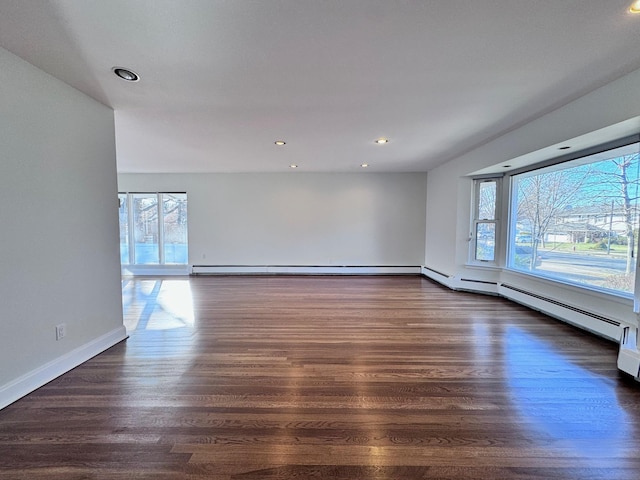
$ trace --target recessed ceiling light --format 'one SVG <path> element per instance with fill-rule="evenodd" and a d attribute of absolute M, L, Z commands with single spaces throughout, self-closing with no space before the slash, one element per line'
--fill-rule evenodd
<path fill-rule="evenodd" d="M 286 144 L 286 142 L 281 140 L 274 141 L 275 145 L 282 146 Z"/>
<path fill-rule="evenodd" d="M 388 143 L 389 143 L 389 140 L 386 138 L 379 138 L 375 140 L 374 143 L 381 145 Z"/>
<path fill-rule="evenodd" d="M 291 164 L 290 167 L 291 168 L 293 169 L 298 168 L 298 165 L 296 164 Z"/>
<path fill-rule="evenodd" d="M 365 163 L 361 164 L 361 167 L 364 168 L 368 168 L 369 166 L 369 164 Z"/>
<path fill-rule="evenodd" d="M 132 71 L 132 70 L 120 67 L 113 67 L 112 71 L 113 71 L 115 75 L 122 79 L 126 81 L 132 82 L 136 82 L 140 79 L 139 75 Z"/>
<path fill-rule="evenodd" d="M 629 13 L 636 14 L 640 13 L 640 0 L 637 0 L 633 2 L 629 8 Z"/>
<path fill-rule="evenodd" d="M 566 150 L 571 148 L 571 146 L 563 146 L 558 148 L 560 150 Z"/>

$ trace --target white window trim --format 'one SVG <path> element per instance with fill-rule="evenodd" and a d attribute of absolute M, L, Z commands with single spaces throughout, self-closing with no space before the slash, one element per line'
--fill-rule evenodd
<path fill-rule="evenodd" d="M 470 231 L 469 236 L 469 248 L 467 265 L 473 267 L 479 267 L 494 268 L 499 267 L 499 261 L 501 253 L 502 237 L 501 219 L 502 179 L 501 175 L 492 175 L 490 176 L 474 177 L 472 185 L 473 193 L 472 198 Z M 494 224 L 495 228 L 494 249 L 494 256 L 493 260 L 480 260 L 476 259 L 477 238 L 476 234 L 478 224 Z M 480 185 L 486 182 L 495 182 L 496 189 L 495 200 L 495 210 L 493 219 L 483 219 L 479 218 L 480 195 Z"/>
<path fill-rule="evenodd" d="M 168 264 L 165 262 L 164 239 L 164 202 L 164 195 L 171 194 L 182 194 L 187 195 L 187 192 L 118 192 L 118 195 L 126 195 L 128 223 L 128 230 L 129 252 L 128 250 L 129 263 L 122 264 L 123 271 L 134 272 L 138 273 L 142 272 L 158 270 L 164 268 L 178 270 L 182 272 L 189 264 Z M 158 255 L 159 262 L 152 264 L 137 264 L 135 256 L 135 233 L 133 213 L 133 203 L 131 199 L 134 194 L 141 194 L 156 195 L 157 201 L 156 205 L 158 222 Z M 189 272 L 180 274 L 188 274 Z"/>
<path fill-rule="evenodd" d="M 506 249 L 501 255 L 504 257 L 504 265 L 502 269 L 510 273 L 551 284 L 561 285 L 585 293 L 623 302 L 633 301 L 633 309 L 634 313 L 640 313 L 640 253 L 636 256 L 636 267 L 634 281 L 634 292 L 630 293 L 598 288 L 593 286 L 576 283 L 565 279 L 552 277 L 522 270 L 510 266 L 511 250 L 511 236 L 515 230 L 516 218 L 513 213 L 516 208 L 516 200 L 513 194 L 513 177 L 522 174 L 569 162 L 604 152 L 627 145 L 640 142 L 640 135 L 633 135 L 577 152 L 561 156 L 511 171 L 506 175 L 506 184 L 508 188 L 508 210 L 506 214 L 506 218 L 502 223 L 507 224 L 506 235 L 503 239 Z M 640 239 L 636 239 L 638 252 L 640 252 Z"/>

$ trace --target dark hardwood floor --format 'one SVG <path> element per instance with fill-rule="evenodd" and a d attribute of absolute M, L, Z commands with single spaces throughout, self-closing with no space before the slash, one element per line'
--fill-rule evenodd
<path fill-rule="evenodd" d="M 209 277 L 123 280 L 125 318 L 132 337 L 10 406 L 0 412 L 0 479 L 268 479 L 400 479 L 637 480 L 640 476 L 640 385 L 616 372 L 616 345 L 510 302 L 494 297 L 452 292 L 419 277 Z"/>

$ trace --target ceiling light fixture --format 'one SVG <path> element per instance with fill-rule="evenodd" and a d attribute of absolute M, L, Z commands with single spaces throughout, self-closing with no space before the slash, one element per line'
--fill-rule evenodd
<path fill-rule="evenodd" d="M 116 76 L 126 81 L 133 82 L 137 82 L 140 78 L 138 74 L 129 69 L 124 68 L 120 67 L 113 67 L 112 70 Z"/>
<path fill-rule="evenodd" d="M 298 168 L 298 165 L 296 164 L 291 164 L 290 167 L 291 168 L 293 169 Z"/>
<path fill-rule="evenodd" d="M 381 145 L 389 143 L 389 140 L 386 138 L 381 138 L 377 139 L 373 142 L 379 145 Z"/>
<path fill-rule="evenodd" d="M 629 13 L 636 14 L 640 13 L 640 0 L 637 0 L 633 2 L 629 8 Z"/>
<path fill-rule="evenodd" d="M 278 140 L 273 143 L 278 146 L 282 146 L 286 145 L 286 142 L 281 140 Z"/>
<path fill-rule="evenodd" d="M 361 164 L 361 167 L 364 168 L 368 168 L 369 166 L 369 164 L 365 163 Z"/>

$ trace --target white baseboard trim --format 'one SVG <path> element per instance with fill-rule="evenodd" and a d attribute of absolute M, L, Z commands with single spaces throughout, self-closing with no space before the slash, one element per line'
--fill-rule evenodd
<path fill-rule="evenodd" d="M 0 410 L 21 398 L 88 360 L 128 337 L 125 327 L 121 326 L 41 366 L 0 387 Z"/>
<path fill-rule="evenodd" d="M 197 275 L 232 275 L 247 274 L 251 275 L 260 274 L 282 274 L 305 275 L 418 275 L 420 274 L 420 266 L 290 266 L 276 265 L 272 266 L 260 265 L 241 265 L 235 266 L 231 265 L 227 266 L 223 265 L 194 265 L 192 268 L 192 274 Z"/>

